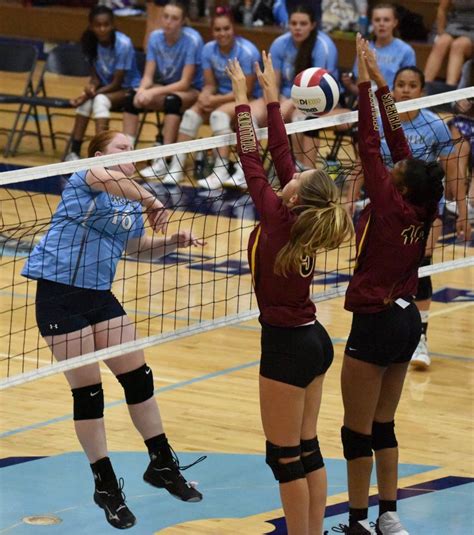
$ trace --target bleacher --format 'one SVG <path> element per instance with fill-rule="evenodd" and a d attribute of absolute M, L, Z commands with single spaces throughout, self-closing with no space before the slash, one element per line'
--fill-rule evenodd
<path fill-rule="evenodd" d="M 25 8 L 19 3 L 4 0 L 0 0 L 0 36 L 5 36 L 35 39 L 48 42 L 78 41 L 88 23 L 87 19 L 88 9 L 57 6 L 51 7 L 31 7 Z M 277 27 L 248 28 L 237 25 L 237 33 L 250 40 L 261 50 L 268 50 L 273 40 L 284 31 Z M 350 70 L 354 64 L 355 50 L 354 35 L 341 32 L 335 32 L 331 36 L 335 42 L 339 52 L 339 64 L 342 68 Z M 116 22 L 117 29 L 129 35 L 136 47 L 141 47 L 146 24 L 145 16 L 135 16 L 133 17 L 117 17 Z M 433 0 L 421 0 L 415 3 L 405 0 L 400 0 L 398 3 L 423 15 L 426 27 L 431 28 L 436 14 L 437 1 Z M 431 48 L 431 44 L 419 42 L 410 42 L 416 52 L 418 67 L 423 69 Z M 211 40 L 211 33 L 208 19 L 190 24 L 201 33 L 205 41 Z M 443 70 L 440 76 L 445 76 Z"/>

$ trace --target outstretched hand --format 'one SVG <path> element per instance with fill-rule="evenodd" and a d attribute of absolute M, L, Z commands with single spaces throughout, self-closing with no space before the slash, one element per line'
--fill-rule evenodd
<path fill-rule="evenodd" d="M 368 72 L 371 79 L 376 82 L 378 87 L 382 87 L 387 85 L 385 81 L 384 77 L 380 70 L 377 60 L 376 53 L 374 49 L 370 48 L 369 44 L 367 40 L 363 39 L 362 46 Z"/>
<path fill-rule="evenodd" d="M 243 104 L 248 104 L 247 87 L 247 82 L 246 77 L 239 63 L 238 59 L 234 58 L 229 60 L 226 69 L 226 73 L 229 77 L 231 79 L 233 92 L 234 94 L 236 105 Z"/>
<path fill-rule="evenodd" d="M 385 80 L 381 72 L 378 64 L 375 50 L 371 49 L 368 41 L 359 34 L 357 34 L 356 41 L 357 55 L 359 67 L 359 82 L 369 81 L 371 80 L 375 81 L 378 87 L 382 87 L 387 85 Z"/>
<path fill-rule="evenodd" d="M 266 51 L 262 51 L 262 57 L 264 70 L 262 71 L 258 62 L 255 63 L 255 69 L 258 79 L 263 91 L 264 100 L 267 104 L 271 102 L 279 102 L 279 91 L 275 73 L 272 62 L 271 53 L 267 55 Z"/>
<path fill-rule="evenodd" d="M 187 230 L 181 230 L 174 234 L 169 238 L 169 245 L 174 246 L 178 248 L 186 248 L 192 246 L 196 247 L 199 246 L 204 246 L 208 243 L 201 238 L 197 238 L 191 231 L 186 229 Z"/>
<path fill-rule="evenodd" d="M 364 40 L 360 33 L 357 33 L 356 38 L 356 48 L 358 64 L 358 68 L 359 74 L 358 79 L 358 83 L 370 81 L 370 77 L 367 65 L 366 54 L 365 56 L 364 46 L 365 38 Z"/>

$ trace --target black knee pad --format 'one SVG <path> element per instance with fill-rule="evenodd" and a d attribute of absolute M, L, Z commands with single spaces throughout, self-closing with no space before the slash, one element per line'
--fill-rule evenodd
<path fill-rule="evenodd" d="M 141 110 L 140 109 L 135 107 L 134 103 L 133 103 L 136 92 L 135 91 L 131 91 L 126 97 L 125 104 L 124 102 L 123 110 L 128 113 L 135 115 L 139 115 L 139 114 Z"/>
<path fill-rule="evenodd" d="M 276 480 L 282 483 L 290 482 L 301 478 L 305 478 L 305 470 L 301 459 L 288 463 L 283 463 L 279 462 L 280 459 L 285 458 L 298 457 L 301 453 L 301 449 L 300 445 L 297 446 L 283 447 L 275 445 L 268 441 L 266 441 L 266 463 L 268 464 L 272 471 Z"/>
<path fill-rule="evenodd" d="M 74 389 L 72 389 L 73 403 L 73 419 L 76 421 L 82 420 L 97 419 L 103 418 L 104 406 L 104 396 L 101 382 L 96 384 Z"/>
<path fill-rule="evenodd" d="M 394 428 L 394 421 L 388 422 L 383 423 L 374 421 L 372 428 L 372 447 L 374 451 L 375 451 L 387 448 L 394 448 L 398 446 L 398 444 L 395 433 Z"/>
<path fill-rule="evenodd" d="M 341 436 L 344 454 L 345 459 L 349 461 L 362 457 L 372 457 L 373 454 L 372 449 L 372 436 L 358 433 L 344 426 L 341 429 Z"/>
<path fill-rule="evenodd" d="M 431 299 L 433 291 L 431 276 L 426 276 L 419 278 L 418 287 L 417 293 L 415 299 L 417 301 Z M 420 264 L 420 267 L 429 266 L 432 262 L 432 256 L 425 256 Z"/>
<path fill-rule="evenodd" d="M 117 378 L 124 390 L 126 401 L 128 405 L 139 404 L 149 399 L 153 396 L 154 392 L 153 374 L 151 369 L 145 364 L 137 369 L 117 376 Z"/>
<path fill-rule="evenodd" d="M 300 444 L 302 453 L 309 453 L 309 455 L 302 455 L 301 460 L 303 464 L 306 473 L 314 471 L 324 467 L 324 463 L 319 444 L 317 437 L 312 438 L 314 439 L 305 440 L 301 440 Z"/>
<path fill-rule="evenodd" d="M 170 94 L 165 97 L 164 104 L 164 113 L 166 114 L 177 115 L 181 116 L 182 99 L 178 95 L 174 94 Z"/>

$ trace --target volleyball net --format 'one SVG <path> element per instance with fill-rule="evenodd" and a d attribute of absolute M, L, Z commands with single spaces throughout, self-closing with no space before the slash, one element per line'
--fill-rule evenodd
<path fill-rule="evenodd" d="M 252 291 L 251 274 L 247 259 L 247 238 L 258 222 L 258 215 L 248 194 L 243 187 L 200 187 L 203 176 L 217 174 L 224 164 L 216 152 L 219 147 L 230 147 L 229 175 L 240 166 L 235 150 L 236 135 L 225 135 L 70 162 L 8 171 L 0 174 L 1 221 L 0 226 L 1 275 L 0 302 L 0 389 L 5 388 L 163 343 L 258 317 L 257 303 Z M 136 327 L 138 339 L 56 362 L 50 349 L 38 331 L 35 314 L 36 281 L 21 275 L 26 260 L 51 226 L 51 220 L 61 199 L 61 194 L 72 173 L 98 167 L 132 164 L 136 171 L 134 178 L 165 205 L 171 215 L 166 237 L 186 229 L 206 242 L 205 246 L 181 248 L 158 258 L 142 261 L 124 254 L 119 262 L 112 288 L 113 292 Z M 358 210 L 367 202 L 354 194 L 361 173 L 356 144 L 357 112 L 349 112 L 288 124 L 287 128 L 295 161 L 326 170 L 338 185 L 342 201 L 357 219 Z M 452 201 L 469 196 L 472 173 L 469 141 L 461 137 L 448 144 L 442 140 L 435 146 L 424 146 L 423 136 L 411 140 L 417 147 L 416 157 L 424 157 L 434 150 L 448 168 L 446 190 L 448 200 L 443 215 L 443 233 L 434 245 L 433 265 L 420 268 L 420 276 L 474 266 L 473 248 L 470 241 L 458 240 L 459 229 L 469 221 L 462 221 Z M 344 295 L 355 261 L 355 243 L 344 244 L 336 250 L 318 253 L 312 291 L 314 300 L 321 301 Z M 444 105 L 445 109 L 439 116 L 430 116 L 433 132 L 437 132 L 436 123 L 452 124 L 453 114 L 448 107 L 454 102 L 474 97 L 473 87 L 397 104 L 399 112 L 419 111 Z M 161 158 L 167 163 L 175 155 L 181 155 L 182 175 L 179 182 L 163 181 L 161 176 L 144 178 L 140 173 L 150 160 Z M 278 190 L 279 184 L 267 147 L 267 129 L 257 131 L 263 163 L 270 182 Z M 97 258 L 82 267 L 89 275 L 98 269 Z M 59 241 L 60 255 L 69 255 L 67 239 Z M 97 219 L 109 218 L 111 223 L 118 215 L 112 211 Z M 122 230 L 127 230 L 127 221 L 121 220 Z M 83 218 L 91 216 L 90 205 Z M 414 133 L 416 137 L 416 122 L 413 118 Z M 474 199 L 468 199 L 468 204 L 474 205 Z"/>

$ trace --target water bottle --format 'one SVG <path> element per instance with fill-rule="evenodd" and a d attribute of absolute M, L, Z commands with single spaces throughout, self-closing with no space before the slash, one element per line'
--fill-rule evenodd
<path fill-rule="evenodd" d="M 243 25 L 248 28 L 253 26 L 253 18 L 252 3 L 248 1 L 246 1 L 244 5 L 243 12 Z"/>
<path fill-rule="evenodd" d="M 362 14 L 359 16 L 358 23 L 358 30 L 360 34 L 364 37 L 367 37 L 369 22 L 367 14 Z"/>

